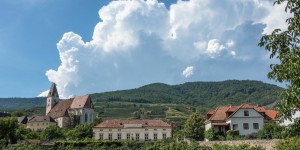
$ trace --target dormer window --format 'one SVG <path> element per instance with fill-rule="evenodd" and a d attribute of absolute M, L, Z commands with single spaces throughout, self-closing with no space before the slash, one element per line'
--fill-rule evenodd
<path fill-rule="evenodd" d="M 249 116 L 249 111 L 247 110 L 244 111 L 244 116 Z"/>

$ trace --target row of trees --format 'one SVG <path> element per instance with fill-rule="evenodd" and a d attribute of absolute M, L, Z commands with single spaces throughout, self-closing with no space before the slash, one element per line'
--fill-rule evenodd
<path fill-rule="evenodd" d="M 3 118 L 0 118 L 0 140 L 7 145 L 10 143 L 13 144 L 20 140 L 36 139 L 43 140 L 63 139 L 72 140 L 77 140 L 81 139 L 92 138 L 93 137 L 93 133 L 92 128 L 96 125 L 101 122 L 101 118 L 98 118 L 93 122 L 89 124 L 82 125 L 78 125 L 74 128 L 70 129 L 66 128 L 64 129 L 60 128 L 57 126 L 51 126 L 47 128 L 44 130 L 33 131 L 27 128 L 22 125 L 19 125 L 16 118 L 14 117 L 7 117 Z"/>

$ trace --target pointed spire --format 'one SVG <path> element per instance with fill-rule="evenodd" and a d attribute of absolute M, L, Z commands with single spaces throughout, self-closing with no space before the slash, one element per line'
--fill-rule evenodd
<path fill-rule="evenodd" d="M 48 97 L 54 97 L 52 96 L 59 97 L 57 90 L 56 85 L 53 81 L 52 84 L 48 94 Z"/>

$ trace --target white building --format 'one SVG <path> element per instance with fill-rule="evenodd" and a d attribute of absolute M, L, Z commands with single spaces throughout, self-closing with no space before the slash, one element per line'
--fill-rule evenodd
<path fill-rule="evenodd" d="M 205 123 L 205 129 L 207 130 L 211 128 L 213 128 L 216 133 L 218 133 L 225 134 L 227 130 L 237 130 L 239 131 L 239 135 L 247 135 L 253 133 L 258 132 L 258 130 L 262 129 L 265 122 L 273 121 L 277 121 L 276 116 L 278 112 L 274 110 L 266 110 L 265 108 L 246 104 L 243 104 L 239 106 L 221 106 L 217 108 L 214 110 L 212 110 L 207 113 L 207 117 Z"/>
<path fill-rule="evenodd" d="M 88 123 L 93 122 L 96 117 L 96 112 L 95 112 L 93 103 L 91 97 L 88 95 L 82 96 L 78 96 L 74 98 L 68 99 L 59 99 L 59 96 L 56 87 L 55 83 L 52 83 L 52 85 L 49 91 L 47 99 L 46 108 L 46 116 L 50 116 L 56 120 L 58 126 L 62 128 L 64 127 L 73 126 L 79 124 L 84 124 Z"/>
<path fill-rule="evenodd" d="M 297 110 L 296 110 L 294 114 L 292 116 L 291 121 L 290 119 L 286 119 L 282 120 L 280 124 L 284 126 L 288 126 L 294 123 L 299 120 L 300 120 L 300 109 L 299 109 Z"/>
<path fill-rule="evenodd" d="M 115 120 L 108 120 L 104 121 L 93 128 L 94 136 L 95 139 L 104 140 L 122 140 L 120 139 L 127 140 L 148 141 L 165 140 L 163 139 L 171 138 L 172 136 L 172 125 L 168 123 L 161 120 L 119 120 L 113 119 Z"/>

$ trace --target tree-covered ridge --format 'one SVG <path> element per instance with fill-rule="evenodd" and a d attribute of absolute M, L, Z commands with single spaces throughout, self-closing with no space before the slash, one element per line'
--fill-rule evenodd
<path fill-rule="evenodd" d="M 13 110 L 17 109 L 20 110 L 25 109 L 29 109 L 37 107 L 45 106 L 46 100 L 46 98 L 44 97 L 37 97 L 35 98 L 0 98 L 0 110 Z"/>
<path fill-rule="evenodd" d="M 283 89 L 275 85 L 267 84 L 259 81 L 243 80 L 226 80 L 228 81 L 216 82 L 190 82 L 182 84 L 176 85 L 170 85 L 159 83 L 150 84 L 142 87 L 130 90 L 126 90 L 110 92 L 92 94 L 93 100 L 98 102 L 109 101 L 137 102 L 140 103 L 179 103 L 196 105 L 200 105 L 204 107 L 212 108 L 221 105 L 226 105 L 230 104 L 234 105 L 238 105 L 242 103 L 248 103 L 261 105 L 265 106 L 271 104 L 280 99 L 280 94 Z"/>

